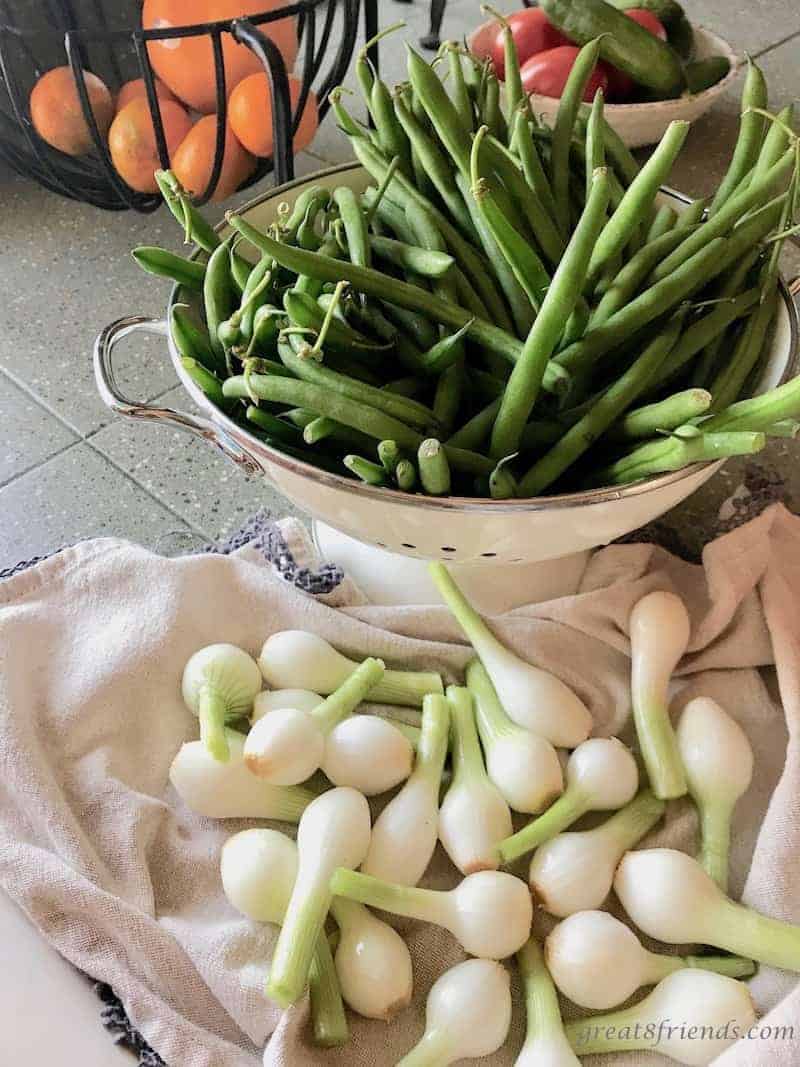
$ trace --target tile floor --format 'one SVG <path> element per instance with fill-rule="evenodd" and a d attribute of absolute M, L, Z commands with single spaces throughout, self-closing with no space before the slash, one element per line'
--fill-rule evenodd
<path fill-rule="evenodd" d="M 260 505 L 282 515 L 289 506 L 262 481 L 249 479 L 196 440 L 177 431 L 112 418 L 99 401 L 92 378 L 90 351 L 95 334 L 108 322 L 127 313 L 162 315 L 168 288 L 138 272 L 127 252 L 139 242 L 177 248 L 181 238 L 165 210 L 150 216 L 105 213 L 57 197 L 0 168 L 0 548 L 0 569 L 83 537 L 111 534 L 132 538 L 159 550 L 176 552 L 226 534 Z M 739 50 L 758 55 L 769 77 L 775 103 L 800 97 L 800 9 L 795 0 L 761 0 L 756 8 L 739 0 L 688 0 L 690 17 L 725 37 Z M 738 98 L 735 90 L 693 128 L 672 182 L 694 196 L 708 192 L 717 183 L 736 133 Z M 186 407 L 160 339 L 150 338 L 120 347 L 119 382 L 133 398 Z M 328 120 L 308 151 L 297 159 L 298 175 L 350 158 L 346 142 Z M 381 25 L 405 18 L 411 40 L 427 28 L 427 3 L 380 0 Z M 455 38 L 469 31 L 479 19 L 477 0 L 449 0 L 444 35 Z M 693 525 L 698 508 L 716 508 L 737 483 L 734 469 L 707 500 L 688 503 L 675 519 Z M 404 55 L 399 40 L 383 49 L 383 66 L 388 80 L 400 80 Z M 774 457 L 792 466 L 790 450 L 781 442 Z M 800 503 L 798 479 L 786 492 Z"/>

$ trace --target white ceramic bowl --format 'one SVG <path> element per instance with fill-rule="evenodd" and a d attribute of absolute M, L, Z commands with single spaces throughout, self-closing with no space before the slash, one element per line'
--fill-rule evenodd
<path fill-rule="evenodd" d="M 125 416 L 169 423 L 198 434 L 251 474 L 263 476 L 301 510 L 363 542 L 409 556 L 465 562 L 530 562 L 558 558 L 608 543 L 658 517 L 690 495 L 717 471 L 722 463 L 705 463 L 629 486 L 523 500 L 497 501 L 458 497 L 438 498 L 413 495 L 390 489 L 373 487 L 325 471 L 290 457 L 265 444 L 215 408 L 185 373 L 165 322 L 134 316 L 118 320 L 101 333 L 94 348 L 95 374 L 101 396 L 110 408 Z M 165 336 L 176 372 L 202 416 L 126 400 L 114 381 L 112 350 L 118 341 L 135 330 L 153 331 Z M 294 199 L 305 187 L 318 183 L 331 188 L 346 184 L 361 192 L 372 180 L 358 164 L 347 164 L 308 177 L 261 195 L 240 210 L 251 222 L 262 229 L 275 219 L 278 203 Z M 798 332 L 796 307 L 785 287 L 772 349 L 758 386 L 759 391 L 772 387 L 794 371 Z M 675 193 L 665 193 L 678 208 L 684 201 Z"/>
<path fill-rule="evenodd" d="M 694 26 L 695 58 L 702 59 L 719 55 L 726 57 L 730 63 L 729 73 L 716 84 L 697 94 L 686 94 L 676 99 L 643 103 L 621 104 L 606 103 L 604 113 L 609 123 L 630 148 L 658 143 L 671 121 L 677 120 L 693 121 L 708 111 L 718 97 L 722 95 L 737 77 L 743 61 L 725 40 L 699 26 Z M 558 98 L 532 94 L 531 99 L 534 110 L 548 125 L 553 125 L 559 104 Z M 478 27 L 468 40 L 469 47 L 479 55 L 486 53 L 488 39 L 496 33 L 496 22 L 489 21 Z"/>

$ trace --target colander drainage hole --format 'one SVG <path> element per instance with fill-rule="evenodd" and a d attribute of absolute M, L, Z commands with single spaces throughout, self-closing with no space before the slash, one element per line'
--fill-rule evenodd
<path fill-rule="evenodd" d="M 417 546 L 413 544 L 407 543 L 402 543 L 401 546 L 409 549 L 416 549 Z"/>
<path fill-rule="evenodd" d="M 440 550 L 444 552 L 456 552 L 457 550 L 456 548 L 448 546 L 442 546 L 441 545 Z"/>
<path fill-rule="evenodd" d="M 497 553 L 493 552 L 485 552 L 481 554 L 482 558 L 492 558 L 496 557 Z"/>

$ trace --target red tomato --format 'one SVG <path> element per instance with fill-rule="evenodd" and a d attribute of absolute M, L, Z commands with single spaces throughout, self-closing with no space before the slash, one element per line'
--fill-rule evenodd
<path fill-rule="evenodd" d="M 633 8 L 625 11 L 625 14 L 662 41 L 667 41 L 667 33 L 665 28 L 657 16 L 647 9 Z"/>
<path fill-rule="evenodd" d="M 570 43 L 568 39 L 550 23 L 542 9 L 538 8 L 525 8 L 508 16 L 508 20 L 517 49 L 520 65 L 524 64 L 532 55 Z M 503 28 L 499 28 L 489 53 L 492 59 L 498 78 L 505 79 Z"/>
<path fill-rule="evenodd" d="M 629 100 L 634 91 L 635 83 L 627 74 L 608 64 L 606 65 L 609 82 L 609 99 L 613 102 L 623 102 Z M 625 11 L 626 15 L 635 21 L 653 35 L 662 40 L 666 41 L 667 35 L 665 28 L 658 18 L 650 10 L 634 8 Z"/>
<path fill-rule="evenodd" d="M 531 57 L 521 68 L 522 83 L 527 94 L 535 93 L 546 96 L 560 98 L 579 51 L 578 47 L 567 45 L 541 52 Z M 598 87 L 606 93 L 608 86 L 608 78 L 602 64 L 598 64 L 589 79 L 583 98 L 587 102 L 591 102 Z"/>

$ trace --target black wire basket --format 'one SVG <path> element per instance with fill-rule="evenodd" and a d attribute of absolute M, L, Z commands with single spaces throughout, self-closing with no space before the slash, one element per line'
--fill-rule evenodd
<path fill-rule="evenodd" d="M 223 41 L 225 34 L 252 51 L 266 73 L 271 90 L 273 149 L 271 157 L 259 159 L 257 167 L 241 187 L 253 184 L 272 171 L 277 185 L 294 178 L 293 141 L 312 91 L 317 98 L 320 122 L 328 109 L 328 94 L 345 76 L 355 48 L 362 11 L 367 40 L 377 32 L 377 0 L 301 0 L 249 17 L 160 29 L 141 29 L 141 4 L 106 0 L 44 0 L 20 4 L 10 0 L 0 0 L 0 158 L 17 172 L 62 195 L 106 209 L 151 212 L 161 204 L 160 195 L 134 191 L 117 172 L 91 106 L 83 72 L 98 75 L 113 93 L 128 80 L 142 77 L 161 166 L 170 167 L 170 155 L 157 96 L 156 77 L 147 48 L 151 42 L 203 36 L 210 39 L 213 57 L 216 105 L 216 138 L 213 165 L 205 190 L 194 199 L 201 205 L 213 196 L 222 171 L 228 107 Z M 70 156 L 50 146 L 35 130 L 29 111 L 29 96 L 39 77 L 52 67 L 69 65 L 94 148 L 86 155 Z M 288 70 L 281 51 L 269 36 L 269 24 L 292 17 L 295 21 L 299 45 L 294 75 L 301 85 L 292 102 Z M 372 48 L 369 56 L 377 66 L 377 50 Z"/>

